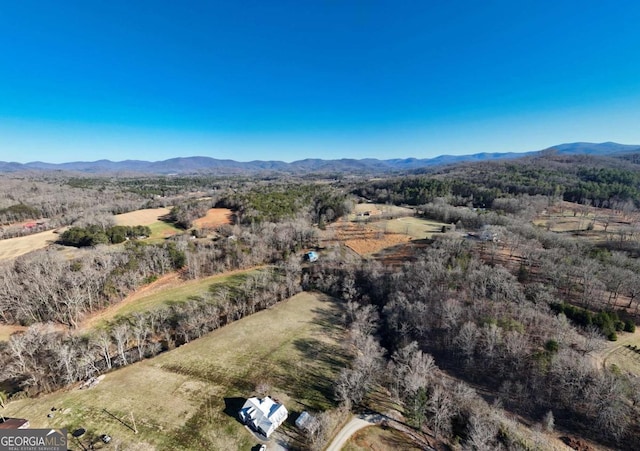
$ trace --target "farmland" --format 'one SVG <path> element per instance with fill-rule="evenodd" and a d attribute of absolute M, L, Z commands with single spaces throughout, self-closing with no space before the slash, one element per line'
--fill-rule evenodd
<path fill-rule="evenodd" d="M 214 228 L 221 225 L 226 224 L 231 224 L 231 220 L 233 212 L 229 209 L 225 208 L 213 208 L 208 210 L 206 215 L 193 221 L 193 226 L 198 229 Z"/>
<path fill-rule="evenodd" d="M 346 449 L 410 449 L 424 437 L 441 439 L 440 446 L 491 449 L 538 446 L 547 450 L 555 420 L 559 431 L 618 450 L 636 438 L 638 405 L 635 393 L 640 366 L 640 339 L 630 333 L 640 310 L 640 268 L 634 203 L 622 203 L 622 188 L 609 200 L 579 198 L 584 204 L 562 202 L 559 187 L 552 198 L 502 180 L 500 187 L 484 188 L 480 172 L 451 176 L 447 174 L 419 175 L 370 181 L 364 177 L 328 180 L 320 186 L 293 178 L 225 181 L 164 179 L 144 181 L 147 199 L 100 211 L 103 215 L 67 216 L 62 223 L 97 229 L 112 225 L 112 213 L 147 206 L 176 205 L 176 209 L 147 209 L 116 216 L 118 223 L 150 227 L 110 246 L 101 241 L 86 247 L 35 253 L 2 265 L 2 318 L 8 324 L 35 325 L 0 347 L 0 375 L 10 401 L 7 415 L 29 418 L 34 426 L 83 427 L 89 431 L 81 446 L 103 432 L 111 435 L 118 448 L 161 449 L 246 449 L 257 442 L 234 418 L 246 396 L 268 393 L 285 404 L 293 415 L 275 437 L 301 449 L 325 447 L 351 413 L 379 412 L 406 426 L 407 437 L 377 426 L 355 435 Z M 316 415 L 305 444 L 292 422 L 303 408 Z M 95 388 L 79 390 L 77 385 L 98 374 L 105 377 Z M 303 255 L 311 249 L 320 255 L 316 262 L 304 261 Z M 0 329 L 0 339 L 7 340 L 15 325 Z"/>
<path fill-rule="evenodd" d="M 149 226 L 161 220 L 161 218 L 168 215 L 171 209 L 167 208 L 156 208 L 154 209 L 143 209 L 117 215 L 114 216 L 116 225 L 128 226 L 145 225 Z"/>
<path fill-rule="evenodd" d="M 358 254 L 364 256 L 374 253 L 382 249 L 402 243 L 408 242 L 411 238 L 406 235 L 399 233 L 387 233 L 368 224 L 362 223 L 344 222 L 340 221 L 330 227 L 330 229 L 333 233 L 333 237 Z"/>
<path fill-rule="evenodd" d="M 22 237 L 19 237 L 0 240 L 0 260 L 5 260 L 12 259 L 30 252 L 36 250 L 45 248 L 57 240 L 58 236 L 54 231 L 51 230 L 42 232 Z"/>
<path fill-rule="evenodd" d="M 372 223 L 373 227 L 380 229 L 388 233 L 404 234 L 414 239 L 432 238 L 433 234 L 438 234 L 442 232 L 442 227 L 448 225 L 438 221 L 434 221 L 413 217 L 400 217 L 402 218 L 390 219 Z"/>
<path fill-rule="evenodd" d="M 159 240 L 180 232 L 180 230 L 167 223 L 159 219 L 170 212 L 168 208 L 158 208 L 156 209 L 144 209 L 114 216 L 117 225 L 135 226 L 136 225 L 146 225 L 150 226 L 152 233 L 151 239 Z M 0 260 L 5 260 L 12 259 L 30 252 L 48 247 L 58 239 L 60 230 L 55 231 L 51 230 L 26 236 L 0 240 Z"/>
<path fill-rule="evenodd" d="M 161 241 L 166 238 L 182 231 L 170 223 L 162 220 L 165 217 L 169 214 L 170 208 L 156 208 L 154 209 L 144 209 L 118 215 L 114 216 L 116 225 L 131 226 L 141 225 L 150 227 L 152 233 L 148 240 L 153 242 Z"/>
<path fill-rule="evenodd" d="M 442 227 L 448 225 L 442 222 L 413 217 L 414 211 L 410 208 L 379 204 L 356 204 L 353 214 L 349 215 L 348 220 L 340 220 L 328 228 L 331 232 L 333 237 L 361 256 L 367 256 L 398 245 L 407 244 L 412 240 L 429 238 L 442 232 Z"/>
<path fill-rule="evenodd" d="M 632 213 L 588 206 L 561 201 L 549 208 L 533 220 L 534 224 L 548 229 L 555 232 L 580 233 L 601 239 L 607 234 L 629 233 L 640 218 L 637 213 Z"/>
<path fill-rule="evenodd" d="M 257 384 L 264 383 L 271 385 L 270 394 L 285 404 L 292 416 L 304 409 L 324 409 L 331 406 L 331 381 L 344 363 L 341 349 L 340 305 L 324 295 L 302 293 L 268 310 L 262 311 L 207 335 L 203 338 L 149 360 L 143 361 L 109 373 L 99 385 L 89 390 L 74 389 L 56 392 L 36 399 L 11 402 L 3 413 L 8 416 L 29 418 L 32 427 L 86 428 L 88 437 L 108 432 L 124 449 L 248 449 L 256 440 L 235 418 L 237 404 L 253 393 Z M 132 416 L 138 430 L 137 436 L 128 426 L 132 426 Z M 58 411 L 52 418 L 47 418 L 53 405 Z"/>

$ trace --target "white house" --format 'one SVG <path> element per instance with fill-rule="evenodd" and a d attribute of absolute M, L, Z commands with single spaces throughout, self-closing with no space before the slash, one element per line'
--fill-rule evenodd
<path fill-rule="evenodd" d="M 242 422 L 250 426 L 255 430 L 263 434 L 268 437 L 285 421 L 288 416 L 288 412 L 284 405 L 276 403 L 275 401 L 268 397 L 261 399 L 254 397 L 247 399 L 239 413 L 239 417 Z"/>

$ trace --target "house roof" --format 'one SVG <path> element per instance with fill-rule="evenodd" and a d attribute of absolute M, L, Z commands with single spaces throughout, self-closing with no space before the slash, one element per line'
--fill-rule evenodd
<path fill-rule="evenodd" d="M 288 412 L 284 405 L 277 403 L 267 396 L 261 400 L 255 397 L 247 399 L 240 412 L 240 416 L 244 416 L 245 421 L 268 436 L 281 424 L 287 419 Z"/>
<path fill-rule="evenodd" d="M 0 430 L 14 429 L 18 429 L 25 428 L 29 426 L 29 422 L 27 419 L 15 418 L 5 418 L 4 421 L 0 421 Z"/>

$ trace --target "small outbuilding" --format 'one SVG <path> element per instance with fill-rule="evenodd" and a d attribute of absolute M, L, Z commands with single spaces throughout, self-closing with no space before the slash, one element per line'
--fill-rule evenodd
<path fill-rule="evenodd" d="M 304 430 L 309 423 L 312 418 L 312 417 L 307 411 L 303 411 L 298 417 L 295 422 L 295 425 L 299 428 Z"/>
<path fill-rule="evenodd" d="M 268 397 L 261 399 L 254 397 L 250 397 L 245 403 L 239 412 L 239 417 L 241 421 L 249 426 L 256 431 L 263 434 L 268 437 L 285 421 L 288 416 L 288 412 L 284 405 L 278 403 Z"/>
<path fill-rule="evenodd" d="M 305 260 L 306 260 L 310 262 L 316 262 L 318 259 L 318 255 L 315 251 L 311 251 L 305 254 Z"/>

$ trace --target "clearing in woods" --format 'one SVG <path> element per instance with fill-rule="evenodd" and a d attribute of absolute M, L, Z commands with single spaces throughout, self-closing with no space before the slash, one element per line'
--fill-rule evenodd
<path fill-rule="evenodd" d="M 197 219 L 193 221 L 193 226 L 198 229 L 202 229 L 213 228 L 225 224 L 232 224 L 232 217 L 233 213 L 232 210 L 224 208 L 213 208 L 208 210 L 206 216 Z"/>
<path fill-rule="evenodd" d="M 362 223 L 345 222 L 340 220 L 327 227 L 334 239 L 338 240 L 361 256 L 368 255 L 379 251 L 382 249 L 410 241 L 410 237 L 406 235 L 397 233 L 385 233 L 383 230 L 374 228 L 370 224 Z"/>
<path fill-rule="evenodd" d="M 386 232 L 404 234 L 416 239 L 420 239 L 431 238 L 435 234 L 442 233 L 442 227 L 450 225 L 437 221 L 436 221 L 413 217 L 401 217 L 401 218 L 385 220 L 373 223 L 372 224 L 373 227 L 378 228 Z"/>
<path fill-rule="evenodd" d="M 154 209 L 142 209 L 114 216 L 116 225 L 131 226 L 141 225 L 150 227 L 152 233 L 148 240 L 152 241 L 161 241 L 170 236 L 184 232 L 170 223 L 161 220 L 170 213 L 170 208 L 156 208 Z"/>
<path fill-rule="evenodd" d="M 608 234 L 615 234 L 621 232 L 627 233 L 631 230 L 632 226 L 640 221 L 638 213 L 628 213 L 610 209 L 598 208 L 569 202 L 561 201 L 547 209 L 544 213 L 540 214 L 533 220 L 534 224 L 556 232 L 588 233 L 592 239 L 603 239 Z"/>
<path fill-rule="evenodd" d="M 88 317 L 79 324 L 78 331 L 84 332 L 90 329 L 97 328 L 102 324 L 119 316 L 125 316 L 137 312 L 147 311 L 174 303 L 183 302 L 195 297 L 203 297 L 209 293 L 213 285 L 225 284 L 232 287 L 242 282 L 248 275 L 259 271 L 261 267 L 253 267 L 253 268 L 231 271 L 195 280 L 183 281 L 178 273 L 174 272 L 164 275 L 157 280 L 137 290 L 120 302 L 109 307 Z"/>
<path fill-rule="evenodd" d="M 357 204 L 353 214 L 349 215 L 348 220 L 340 220 L 327 226 L 328 234 L 326 234 L 328 241 L 338 240 L 361 256 L 367 256 L 388 248 L 407 243 L 412 240 L 429 238 L 436 233 L 441 233 L 442 227 L 448 225 L 441 222 L 428 220 L 414 217 L 414 210 L 404 207 L 380 204 Z"/>
<path fill-rule="evenodd" d="M 627 372 L 636 377 L 640 377 L 640 327 L 633 333 L 618 332 L 618 340 L 614 342 L 607 341 L 604 348 L 593 354 L 593 361 L 599 366 L 610 368 L 614 365 L 622 371 Z"/>
<path fill-rule="evenodd" d="M 271 386 L 269 394 L 287 406 L 292 419 L 304 409 L 322 410 L 333 406 L 332 382 L 346 362 L 341 342 L 345 332 L 341 325 L 342 303 L 322 294 L 303 292 L 266 310 L 254 314 L 171 351 L 111 372 L 95 388 L 63 390 L 37 398 L 11 401 L 3 412 L 6 417 L 28 418 L 32 428 L 83 428 L 88 431 L 81 439 L 87 449 L 91 439 L 107 433 L 113 438 L 111 446 L 117 445 L 119 449 L 250 449 L 257 441 L 237 419 L 237 412 L 247 397 L 254 395 L 256 384 L 265 383 Z M 296 429 L 287 421 L 276 434 L 296 436 Z M 52 407 L 57 407 L 55 413 L 49 418 Z M 139 433 L 133 433 L 133 421 Z"/>

